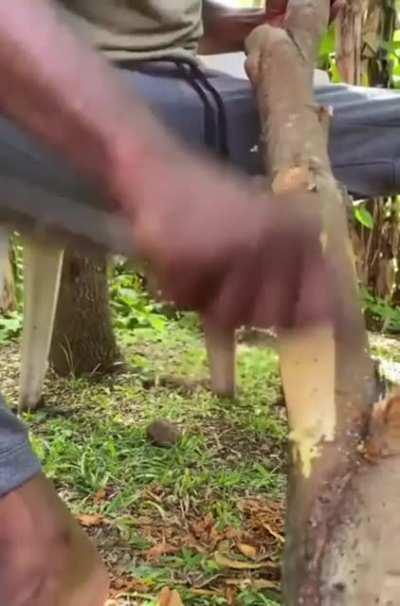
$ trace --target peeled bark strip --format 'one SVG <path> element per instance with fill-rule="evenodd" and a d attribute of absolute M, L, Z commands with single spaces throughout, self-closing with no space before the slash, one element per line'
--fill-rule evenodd
<path fill-rule="evenodd" d="M 391 445 L 384 456 L 379 449 L 373 464 L 364 443 L 371 446 L 379 425 L 370 422 L 372 405 L 376 400 L 374 370 L 368 352 L 367 338 L 359 303 L 352 251 L 347 229 L 345 200 L 332 175 L 327 150 L 327 129 L 330 112 L 315 105 L 312 88 L 313 69 L 320 39 L 328 24 L 330 0 L 291 0 L 284 30 L 265 25 L 253 32 L 247 42 L 247 68 L 256 92 L 263 130 L 267 168 L 272 177 L 274 191 L 290 191 L 294 193 L 306 190 L 312 192 L 311 212 L 320 213 L 322 225 L 321 245 L 332 266 L 339 312 L 334 326 L 323 326 L 302 332 L 294 331 L 279 335 L 281 367 L 290 427 L 291 459 L 288 494 L 287 536 L 284 566 L 284 584 L 285 604 L 292 606 L 366 606 L 400 603 L 400 564 L 395 556 L 395 545 L 389 542 L 390 533 L 399 530 L 398 516 L 393 512 L 400 507 L 400 488 L 392 480 L 400 468 L 400 432 L 392 429 L 397 427 L 397 414 L 386 415 L 386 432 L 392 434 Z M 382 403 L 379 409 L 386 410 L 390 403 Z M 385 509 L 393 517 L 388 521 Z"/>

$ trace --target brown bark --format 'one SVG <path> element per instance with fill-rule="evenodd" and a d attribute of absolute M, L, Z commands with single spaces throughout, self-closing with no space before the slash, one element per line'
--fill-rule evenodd
<path fill-rule="evenodd" d="M 83 257 L 77 254 L 72 249 L 67 249 L 65 253 L 58 305 L 57 310 L 50 356 L 50 364 L 59 375 L 64 376 L 71 374 L 77 376 L 85 374 L 104 373 L 112 371 L 120 359 L 113 331 L 108 300 L 107 272 L 106 261 L 103 256 Z"/>
<path fill-rule="evenodd" d="M 393 552 L 391 546 L 382 544 L 385 505 L 392 510 L 400 505 L 400 491 L 391 482 L 400 461 L 377 457 L 373 469 L 360 453 L 369 427 L 371 440 L 377 428 L 368 421 L 376 397 L 374 372 L 368 352 L 368 344 L 359 302 L 352 252 L 347 228 L 345 200 L 332 175 L 327 150 L 328 112 L 315 105 L 312 89 L 312 78 L 319 40 L 328 24 L 330 0 L 290 0 L 285 32 L 266 25 L 253 32 L 247 43 L 247 68 L 255 88 L 263 127 L 263 141 L 268 172 L 272 173 L 274 191 L 311 191 L 314 198 L 310 211 L 321 214 L 321 245 L 333 270 L 338 309 L 335 325 L 279 335 L 281 367 L 290 428 L 291 464 L 288 493 L 287 538 L 284 565 L 284 592 L 287 605 L 371 606 L 375 604 L 400 603 L 399 588 L 394 602 L 380 601 L 382 595 L 392 595 L 398 567 L 385 568 Z M 373 567 L 377 557 L 382 557 L 383 568 Z M 377 481 L 377 492 L 371 486 L 371 481 Z M 396 455 L 396 448 L 392 448 L 390 455 Z M 393 443 L 400 444 L 397 434 Z M 394 519 L 392 531 L 398 527 Z"/>
<path fill-rule="evenodd" d="M 353 0 L 347 3 L 337 22 L 337 39 L 336 58 L 339 71 L 344 82 L 356 85 L 383 86 L 390 86 L 391 77 L 390 66 L 387 56 L 387 52 L 380 43 L 391 41 L 395 27 L 396 17 L 395 0 Z"/>
<path fill-rule="evenodd" d="M 336 59 L 338 68 L 342 78 L 346 82 L 353 85 L 362 85 L 362 64 L 361 60 L 363 40 L 363 20 L 364 14 L 367 8 L 368 0 L 352 0 L 347 2 L 337 22 L 337 38 Z"/>

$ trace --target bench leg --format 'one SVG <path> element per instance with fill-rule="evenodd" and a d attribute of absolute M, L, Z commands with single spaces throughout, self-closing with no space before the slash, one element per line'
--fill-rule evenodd
<path fill-rule="evenodd" d="M 63 250 L 47 243 L 27 239 L 24 243 L 24 314 L 21 355 L 20 389 L 19 406 L 20 410 L 34 409 L 40 403 L 44 381 L 48 363 L 48 357 L 52 336 L 62 268 Z"/>
<path fill-rule="evenodd" d="M 233 398 L 235 394 L 235 335 L 234 331 L 222 331 L 215 328 L 215 326 L 210 327 L 205 320 L 204 325 L 205 340 L 208 357 L 211 379 L 211 387 L 213 392 L 220 396 L 224 397 Z"/>

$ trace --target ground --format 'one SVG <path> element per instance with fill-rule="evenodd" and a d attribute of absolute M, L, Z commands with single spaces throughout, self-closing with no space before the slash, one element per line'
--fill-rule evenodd
<path fill-rule="evenodd" d="M 37 412 L 25 415 L 34 445 L 57 489 L 96 543 L 109 567 L 113 586 L 110 606 L 145 605 L 155 604 L 163 587 L 177 589 L 185 605 L 207 605 L 272 606 L 279 603 L 280 557 L 283 541 L 283 503 L 285 479 L 286 422 L 279 380 L 277 357 L 273 350 L 257 345 L 240 345 L 239 357 L 240 390 L 235 403 L 214 398 L 202 383 L 190 388 L 181 388 L 164 382 L 166 375 L 196 380 L 207 378 L 204 348 L 198 326 L 189 318 L 169 321 L 161 327 L 136 329 L 130 336 L 124 355 L 132 368 L 106 379 L 60 380 L 50 374 L 46 386 L 44 407 Z M 11 405 L 16 404 L 19 364 L 17 343 L 3 346 L 3 363 L 0 373 L 2 389 Z M 146 436 L 146 427 L 156 418 L 165 418 L 179 425 L 183 432 L 181 441 L 173 448 L 161 448 L 150 444 Z M 388 359 L 394 359 L 397 344 L 380 338 L 374 340 L 376 353 Z"/>

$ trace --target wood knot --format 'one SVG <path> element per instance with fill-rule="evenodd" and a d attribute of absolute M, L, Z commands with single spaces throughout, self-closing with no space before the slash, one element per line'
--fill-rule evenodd
<path fill-rule="evenodd" d="M 272 186 L 273 193 L 289 193 L 295 191 L 304 191 L 309 192 L 316 191 L 316 182 L 312 171 L 308 165 L 304 164 L 305 165 L 294 166 L 278 172 L 273 181 Z"/>

